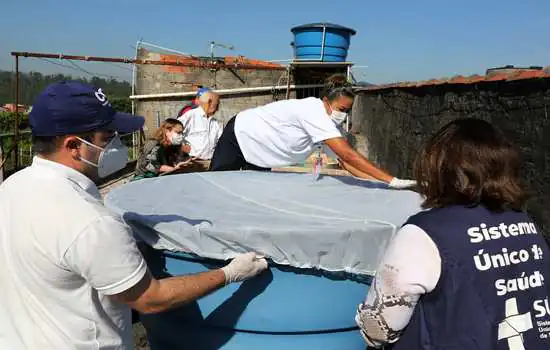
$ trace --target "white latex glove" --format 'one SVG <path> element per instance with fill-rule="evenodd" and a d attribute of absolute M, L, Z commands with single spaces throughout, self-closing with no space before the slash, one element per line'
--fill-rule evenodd
<path fill-rule="evenodd" d="M 398 178 L 394 177 L 388 185 L 392 188 L 399 189 L 403 189 L 407 188 L 414 187 L 418 184 L 415 180 L 399 179 Z"/>
<path fill-rule="evenodd" d="M 258 256 L 253 252 L 249 252 L 237 256 L 227 265 L 222 268 L 226 278 L 226 284 L 243 281 L 253 277 L 265 270 L 268 266 L 266 259 Z"/>

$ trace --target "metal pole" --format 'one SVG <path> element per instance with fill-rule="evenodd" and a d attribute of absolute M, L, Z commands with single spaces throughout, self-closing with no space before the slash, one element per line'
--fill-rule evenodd
<path fill-rule="evenodd" d="M 323 25 L 322 40 L 321 54 L 320 61 L 323 61 L 324 59 L 325 44 L 326 34 L 326 25 Z"/>
<path fill-rule="evenodd" d="M 321 88 L 324 87 L 324 84 L 298 85 L 292 84 L 288 84 L 286 85 L 268 86 L 245 88 L 223 89 L 214 89 L 213 91 L 220 95 L 231 95 L 248 93 L 255 92 L 263 92 L 277 90 L 285 90 Z M 163 93 L 155 94 L 150 94 L 130 96 L 130 99 L 134 99 L 138 100 L 145 99 L 159 99 L 164 98 L 183 97 L 187 97 L 196 95 L 196 92 L 190 91 L 186 92 Z"/>
<path fill-rule="evenodd" d="M 45 53 L 23 52 L 12 52 L 11 56 L 36 57 L 56 59 L 77 60 L 96 62 L 106 62 L 132 64 L 130 63 L 172 66 L 189 67 L 201 68 L 222 69 L 226 68 L 241 69 L 268 70 L 283 70 L 286 68 L 281 65 L 259 65 L 239 63 L 237 62 L 232 63 L 216 62 L 213 64 L 207 60 L 202 59 L 199 57 L 193 57 L 189 58 L 183 57 L 181 60 L 177 58 L 175 61 L 149 60 L 125 58 L 90 56 L 83 56 Z"/>
<path fill-rule="evenodd" d="M 176 50 L 165 47 L 150 43 L 139 40 L 140 44 L 143 45 L 152 47 L 157 48 L 162 50 L 179 54 L 185 56 L 189 55 L 189 54 Z"/>
<path fill-rule="evenodd" d="M 133 153 L 133 157 L 136 158 L 136 144 L 138 144 L 138 150 L 141 146 L 141 140 L 138 136 L 142 131 L 141 129 L 138 133 L 134 132 L 132 135 L 132 145 L 134 149 Z M 132 95 L 134 95 L 136 91 L 136 87 L 138 78 L 137 73 L 137 66 L 135 62 L 133 63 L 132 80 Z M 135 58 L 134 56 L 135 61 L 138 59 L 139 50 L 142 43 L 141 39 L 136 42 Z M 131 99 L 132 114 L 135 114 L 135 100 Z"/>
<path fill-rule="evenodd" d="M 134 61 L 132 69 L 132 95 L 135 95 L 135 87 L 137 78 L 136 75 L 136 64 Z M 137 60 L 138 52 L 141 41 L 137 41 L 136 45 L 135 58 L 133 59 Z M 135 114 L 135 105 L 134 100 L 131 100 L 132 115 L 133 114 Z"/>
<path fill-rule="evenodd" d="M 348 65 L 347 68 L 346 75 L 346 79 L 348 83 L 352 83 L 351 74 L 351 65 Z M 350 128 L 350 119 L 351 117 L 349 113 L 348 114 L 346 118 L 346 132 L 348 132 L 349 134 Z"/>
<path fill-rule="evenodd" d="M 15 124 L 13 145 L 13 149 L 15 156 L 15 170 L 19 170 L 19 153 L 18 149 L 19 129 L 20 120 L 19 117 L 19 56 L 15 56 Z"/>

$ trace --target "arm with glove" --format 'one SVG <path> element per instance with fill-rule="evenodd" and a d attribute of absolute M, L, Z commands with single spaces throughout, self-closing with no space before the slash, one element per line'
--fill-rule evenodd
<path fill-rule="evenodd" d="M 197 300 L 231 283 L 242 282 L 259 274 L 266 269 L 268 265 L 266 260 L 251 252 L 236 256 L 230 263 L 222 268 L 201 273 L 160 279 L 156 279 L 148 272 L 140 282 L 132 288 L 122 293 L 112 296 L 118 301 L 127 305 L 141 313 L 155 313 L 165 311 Z"/>
<path fill-rule="evenodd" d="M 326 140 L 325 144 L 339 157 L 339 161 L 342 167 L 353 175 L 365 179 L 372 179 L 382 181 L 388 184 L 391 188 L 400 189 L 410 188 L 416 186 L 416 181 L 412 180 L 401 179 L 394 177 L 383 170 L 377 167 L 362 155 L 352 148 L 346 140 L 343 138 L 335 138 Z"/>

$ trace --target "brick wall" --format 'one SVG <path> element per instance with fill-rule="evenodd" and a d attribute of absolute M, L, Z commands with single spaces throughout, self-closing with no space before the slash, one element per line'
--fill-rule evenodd
<path fill-rule="evenodd" d="M 137 70 L 136 95 L 177 92 L 195 91 L 198 84 L 216 89 L 225 89 L 269 86 L 286 84 L 286 70 L 220 69 L 215 71 L 203 68 L 172 66 L 148 65 L 140 65 Z M 285 98 L 285 90 L 280 90 L 275 97 L 271 91 L 265 92 L 244 93 L 237 95 L 222 95 L 219 110 L 215 117 L 225 123 L 238 112 L 248 108 L 272 102 L 276 97 Z M 177 98 L 136 101 L 136 113 L 145 117 L 148 132 L 157 128 L 157 114 L 162 119 L 176 115 L 181 108 L 190 101 L 192 97 Z M 168 55 L 164 55 L 143 49 L 139 49 L 138 58 L 152 60 L 165 60 Z M 294 91 L 291 96 L 295 96 Z"/>

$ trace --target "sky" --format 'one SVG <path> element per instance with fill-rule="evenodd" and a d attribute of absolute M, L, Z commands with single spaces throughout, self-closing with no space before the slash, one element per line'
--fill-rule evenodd
<path fill-rule="evenodd" d="M 484 74 L 487 68 L 510 64 L 515 66 L 550 65 L 550 1 L 546 0 L 384 0 L 343 0 L 339 1 L 317 0 L 294 0 L 262 1 L 240 0 L 226 1 L 146 0 L 0 0 L 0 69 L 13 70 L 15 66 L 10 51 L 22 51 L 122 57 L 134 57 L 136 41 L 141 40 L 195 55 L 208 55 L 210 40 L 235 46 L 235 50 L 215 49 L 218 55 L 239 54 L 256 59 L 272 60 L 293 58 L 290 43 L 293 39 L 290 28 L 307 23 L 327 21 L 355 29 L 358 33 L 352 37 L 348 61 L 354 62 L 356 75 L 362 80 L 377 83 L 424 80 L 458 75 Z M 21 71 L 35 70 L 44 73 L 60 72 L 83 75 L 77 71 L 37 59 L 21 59 Z M 129 79 L 132 71 L 114 65 L 79 62 L 79 66 L 89 71 Z"/>

